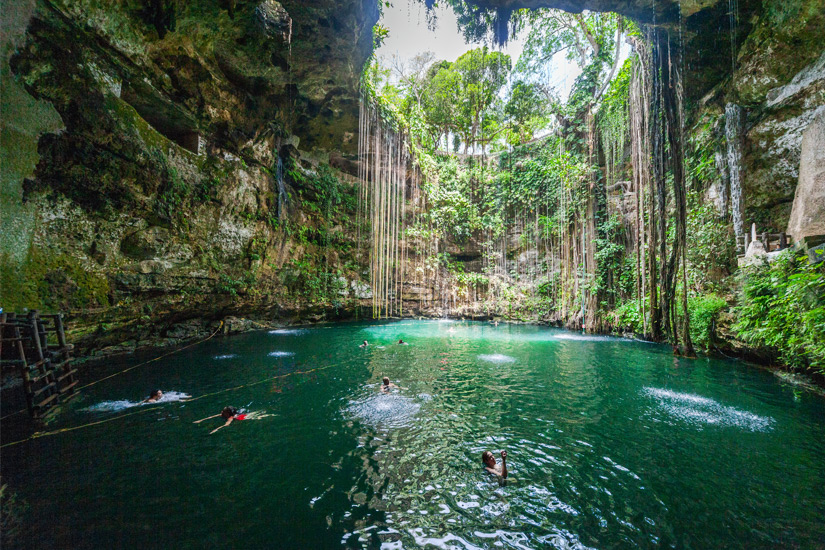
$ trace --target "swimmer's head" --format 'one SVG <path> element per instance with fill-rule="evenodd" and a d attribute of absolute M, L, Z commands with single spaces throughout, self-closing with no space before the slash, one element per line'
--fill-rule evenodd
<path fill-rule="evenodd" d="M 482 460 L 485 465 L 489 467 L 495 467 L 496 463 L 493 453 L 488 450 L 482 453 Z"/>
<path fill-rule="evenodd" d="M 384 385 L 389 385 L 390 383 L 390 379 L 387 377 L 383 377 L 383 381 L 382 379 Z"/>
<path fill-rule="evenodd" d="M 161 398 L 163 394 L 161 390 L 157 389 L 150 393 L 149 399 L 156 400 L 160 399 Z"/>
<path fill-rule="evenodd" d="M 235 416 L 238 410 L 234 407 L 228 406 L 222 410 L 221 415 L 224 419 L 228 419 Z"/>

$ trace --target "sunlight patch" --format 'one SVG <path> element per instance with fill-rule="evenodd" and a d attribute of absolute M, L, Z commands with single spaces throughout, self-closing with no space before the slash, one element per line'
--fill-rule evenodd
<path fill-rule="evenodd" d="M 410 398 L 396 394 L 386 394 L 380 393 L 361 400 L 352 401 L 347 408 L 348 412 L 367 424 L 375 426 L 394 427 L 401 427 L 410 426 L 421 405 Z"/>
<path fill-rule="evenodd" d="M 643 393 L 657 400 L 661 408 L 672 417 L 685 422 L 695 424 L 705 424 L 743 428 L 752 431 L 767 431 L 774 422 L 774 418 L 761 416 L 721 404 L 712 399 L 692 394 L 680 393 L 665 389 L 647 387 L 643 389 Z"/>
<path fill-rule="evenodd" d="M 479 355 L 478 358 L 485 361 L 496 363 L 511 363 L 517 361 L 513 357 L 501 354 L 488 354 L 486 355 Z"/>
<path fill-rule="evenodd" d="M 275 335 L 305 335 L 310 331 L 307 329 L 275 329 L 268 331 L 268 334 Z"/>

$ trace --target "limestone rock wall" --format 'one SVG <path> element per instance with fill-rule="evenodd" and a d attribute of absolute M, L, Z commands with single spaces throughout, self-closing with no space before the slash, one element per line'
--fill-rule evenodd
<path fill-rule="evenodd" d="M 729 88 L 728 99 L 744 107 L 746 115 L 743 158 L 742 183 L 746 227 L 755 222 L 760 229 L 784 230 L 787 225 L 798 179 L 803 131 L 814 119 L 825 111 L 825 7 L 820 0 L 798 0 L 782 1 L 771 0 L 766 2 L 737 56 L 737 66 Z"/>
<path fill-rule="evenodd" d="M 361 282 L 364 259 L 354 246 L 356 192 L 350 177 L 327 166 L 331 149 L 352 154 L 358 111 L 357 77 L 372 48 L 371 30 L 379 13 L 371 0 L 300 2 L 214 0 L 174 1 L 19 0 L 4 3 L 2 55 L 2 178 L 0 250 L 0 306 L 10 311 L 32 308 L 69 311 L 76 341 L 82 346 L 140 345 L 207 331 L 214 320 L 236 311 L 256 311 L 263 317 L 316 317 L 356 307 L 358 298 L 349 288 Z"/>

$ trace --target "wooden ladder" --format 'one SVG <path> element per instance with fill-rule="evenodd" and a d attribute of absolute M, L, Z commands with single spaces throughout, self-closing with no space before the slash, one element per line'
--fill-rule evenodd
<path fill-rule="evenodd" d="M 0 365 L 16 366 L 21 376 L 26 397 L 27 407 L 32 418 L 39 421 L 55 411 L 58 404 L 75 396 L 78 382 L 76 376 L 77 370 L 71 365 L 71 354 L 72 346 L 67 344 L 61 315 L 51 315 L 41 319 L 36 311 L 30 311 L 26 317 L 20 317 L 13 313 L 0 313 Z M 54 333 L 53 343 L 49 343 L 50 333 Z"/>

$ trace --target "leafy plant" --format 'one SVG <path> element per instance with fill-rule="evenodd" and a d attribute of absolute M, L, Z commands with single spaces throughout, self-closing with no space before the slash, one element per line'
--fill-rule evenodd
<path fill-rule="evenodd" d="M 708 350 L 713 343 L 714 333 L 714 326 L 718 317 L 719 312 L 727 307 L 727 301 L 714 294 L 690 297 L 688 301 L 688 306 L 690 317 L 690 331 L 691 339 L 694 345 Z"/>
<path fill-rule="evenodd" d="M 809 265 L 804 254 L 795 255 L 787 252 L 774 262 L 744 269 L 742 275 L 742 295 L 736 310 L 738 320 L 734 327 L 739 337 L 749 344 L 765 346 L 776 350 L 783 364 L 796 368 L 811 368 L 825 375 L 825 268 L 823 264 Z"/>

